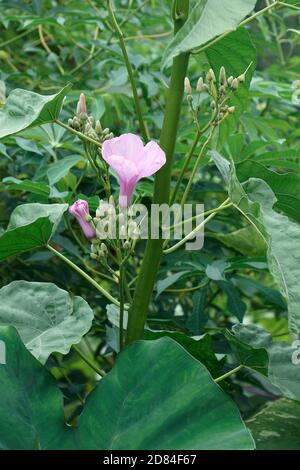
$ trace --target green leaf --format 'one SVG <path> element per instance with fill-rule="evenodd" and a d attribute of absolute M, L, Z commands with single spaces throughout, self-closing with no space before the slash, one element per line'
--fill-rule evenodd
<path fill-rule="evenodd" d="M 46 245 L 54 233 L 64 213 L 68 208 L 68 204 L 53 204 L 49 205 L 45 204 L 32 203 L 19 206 L 12 213 L 7 229 L 0 238 L 0 261 L 12 256 Z"/>
<path fill-rule="evenodd" d="M 162 62 L 162 69 L 175 57 L 184 52 L 187 52 L 199 47 L 220 35 L 227 32 L 234 31 L 238 26 L 242 19 L 250 13 L 255 7 L 257 0 L 222 0 L 222 9 L 220 10 L 220 0 L 200 0 L 193 8 L 186 22 L 176 35 L 167 48 L 164 54 Z"/>
<path fill-rule="evenodd" d="M 207 299 L 208 290 L 207 286 L 200 289 L 194 293 L 192 300 L 193 304 L 193 308 L 192 313 L 186 324 L 186 326 L 190 329 L 193 334 L 198 335 L 203 333 L 203 329 L 206 324 L 208 320 L 208 316 L 205 312 L 205 307 Z"/>
<path fill-rule="evenodd" d="M 226 332 L 226 337 L 232 346 L 241 363 L 250 368 L 265 375 L 270 381 L 274 385 L 288 398 L 300 400 L 300 368 L 293 359 L 295 352 L 297 352 L 296 348 L 283 341 L 272 341 L 272 335 L 262 328 L 256 325 L 245 325 L 237 324 L 232 328 L 232 332 Z"/>
<path fill-rule="evenodd" d="M 0 413 L 1 420 L 0 433 L 0 449 L 7 450 L 51 449 L 65 446 L 71 448 L 69 440 L 69 431 L 64 422 L 63 402 L 62 395 L 57 386 L 54 379 L 31 354 L 27 351 L 15 329 L 11 327 L 1 327 L 0 328 L 0 340 L 5 346 L 6 363 L 0 365 L 0 386 L 1 390 Z"/>
<path fill-rule="evenodd" d="M 142 450 L 243 449 L 254 449 L 253 440 L 241 417 L 235 404 L 213 380 L 205 367 L 193 358 L 179 345 L 168 337 L 155 341 L 142 341 L 134 343 L 120 354 L 112 371 L 103 378 L 89 397 L 76 429 L 66 426 L 63 421 L 62 397 L 51 376 L 35 358 L 26 350 L 15 329 L 8 327 L 0 327 L 0 340 L 5 344 L 6 354 L 6 364 L 0 365 L 0 388 L 1 392 L 0 411 L 1 422 L 0 433 L 0 449 L 49 449 Z"/>
<path fill-rule="evenodd" d="M 11 92 L 7 99 L 5 106 L 0 111 L 0 139 L 7 136 L 14 134 L 29 128 L 42 125 L 56 120 L 60 112 L 64 98 L 71 88 L 70 84 L 61 89 L 57 94 L 45 96 L 27 90 L 17 89 Z"/>
<path fill-rule="evenodd" d="M 248 225 L 248 226 L 240 229 L 233 232 L 224 234 L 222 233 L 209 233 L 208 237 L 209 236 L 222 242 L 226 246 L 233 249 L 246 256 L 252 257 L 255 256 L 263 256 L 266 254 L 267 246 L 264 240 L 258 232 L 252 225 Z"/>
<path fill-rule="evenodd" d="M 19 180 L 15 178 L 10 177 L 3 180 L 3 186 L 7 189 L 17 191 L 23 191 L 38 195 L 43 197 L 48 198 L 50 194 L 50 189 L 48 185 L 44 183 L 35 181 L 27 180 L 29 179 L 23 180 Z M 2 185 L 1 183 L 0 189 Z"/>
<path fill-rule="evenodd" d="M 253 449 L 252 438 L 243 423 L 236 407 L 229 397 L 216 385 L 205 367 L 186 353 L 182 347 L 169 338 L 163 338 L 156 341 L 140 341 L 129 346 L 118 358 L 115 367 L 101 382 L 90 396 L 80 418 L 77 437 L 78 447 L 85 449 L 151 450 L 218 449 Z"/>
<path fill-rule="evenodd" d="M 56 352 L 67 354 L 73 344 L 79 343 L 84 334 L 88 332 L 91 327 L 93 316 L 93 312 L 85 300 L 80 297 L 71 298 L 67 292 L 50 283 L 15 281 L 0 290 L 0 325 L 12 326 L 16 328 L 28 350 L 42 363 L 46 362 L 51 353 Z"/>
<path fill-rule="evenodd" d="M 300 175 L 291 172 L 283 174 L 280 174 L 265 167 L 265 166 L 258 162 L 252 160 L 240 163 L 236 165 L 237 176 L 241 182 L 245 182 L 250 176 L 253 178 L 259 178 L 265 181 L 273 191 L 277 199 L 275 207 L 283 212 L 290 217 L 291 217 L 300 222 L 300 215 L 299 211 L 300 199 Z"/>
<path fill-rule="evenodd" d="M 273 402 L 269 403 L 256 415 L 247 422 L 255 441 L 258 450 L 300 450 L 300 437 L 299 433 L 300 423 L 300 403 L 283 398 Z"/>
<path fill-rule="evenodd" d="M 244 112 L 248 105 L 249 89 L 251 81 L 256 65 L 256 50 L 252 42 L 250 35 L 247 30 L 243 28 L 239 28 L 238 30 L 233 32 L 219 42 L 209 47 L 206 53 L 208 60 L 218 78 L 220 67 L 225 66 L 227 77 L 237 77 L 246 71 L 251 64 L 252 64 L 246 75 L 245 83 L 241 83 L 238 89 L 230 98 L 230 105 L 235 107 L 235 111 L 233 115 L 229 116 L 222 124 L 219 130 L 219 146 L 221 147 L 230 134 L 238 125 L 240 115 Z"/>
<path fill-rule="evenodd" d="M 246 311 L 247 307 L 241 298 L 241 295 L 232 282 L 226 280 L 224 281 L 217 281 L 217 284 L 221 290 L 225 292 L 227 296 L 227 308 L 231 314 L 232 314 L 240 321 L 242 321 Z"/>
<path fill-rule="evenodd" d="M 223 158 L 213 150 L 210 154 L 214 160 L 218 168 L 228 185 L 228 189 L 231 200 L 236 207 L 257 230 L 261 235 L 267 244 L 268 248 L 268 261 L 269 269 L 287 302 L 289 314 L 289 323 L 290 331 L 297 334 L 300 332 L 300 315 L 299 311 L 300 295 L 300 290 L 298 280 L 300 272 L 300 225 L 292 221 L 287 217 L 276 212 L 273 208 L 277 200 L 273 192 L 266 182 L 260 179 L 249 179 L 247 183 L 242 186 L 238 180 L 236 174 L 234 164 Z"/>
<path fill-rule="evenodd" d="M 52 186 L 54 185 L 69 173 L 70 169 L 75 166 L 78 162 L 82 161 L 82 160 L 81 156 L 72 155 L 67 157 L 66 157 L 56 162 L 49 166 L 49 168 L 47 172 L 47 176 L 49 181 L 49 185 Z"/>

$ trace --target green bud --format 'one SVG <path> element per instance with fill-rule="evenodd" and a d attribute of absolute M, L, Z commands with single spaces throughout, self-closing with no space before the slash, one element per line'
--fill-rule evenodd
<path fill-rule="evenodd" d="M 234 79 L 233 80 L 231 84 L 231 89 L 235 91 L 236 90 L 238 89 L 239 85 L 238 79 L 236 78 Z"/>
<path fill-rule="evenodd" d="M 236 108 L 234 107 L 236 106 L 232 106 L 233 107 L 229 107 L 227 110 L 228 113 L 233 114 L 234 113 Z"/>
<path fill-rule="evenodd" d="M 227 81 L 227 82 L 230 87 L 232 83 L 234 79 L 234 77 L 232 76 L 230 76 Z"/>
<path fill-rule="evenodd" d="M 244 83 L 246 79 L 246 75 L 245 73 L 241 75 L 237 78 L 237 79 L 239 83 Z"/>
<path fill-rule="evenodd" d="M 216 79 L 215 74 L 213 70 L 214 69 L 209 69 L 208 74 L 207 72 L 207 77 L 206 77 L 208 82 L 211 82 L 216 83 Z"/>
<path fill-rule="evenodd" d="M 188 77 L 185 77 L 184 82 L 184 88 L 185 92 L 187 95 L 191 95 L 192 93 L 192 91 L 190 81 Z"/>
<path fill-rule="evenodd" d="M 226 85 L 226 72 L 224 66 L 222 66 L 220 70 L 219 81 L 220 85 L 222 86 Z"/>

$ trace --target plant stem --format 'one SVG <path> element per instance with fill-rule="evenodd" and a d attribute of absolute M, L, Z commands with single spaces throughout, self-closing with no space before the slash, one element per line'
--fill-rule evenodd
<path fill-rule="evenodd" d="M 148 130 L 143 118 L 141 107 L 140 103 L 136 84 L 133 71 L 128 55 L 123 34 L 122 30 L 121 30 L 114 13 L 110 0 L 107 0 L 107 6 L 110 19 L 113 27 L 118 38 L 121 49 L 131 85 L 136 111 L 140 126 L 143 137 L 146 141 L 150 140 Z"/>
<path fill-rule="evenodd" d="M 120 352 L 122 351 L 124 343 L 123 335 L 124 325 L 124 269 L 122 265 L 120 265 L 119 289 L 120 295 L 119 293 L 120 301 L 120 306 L 119 327 L 119 342 Z"/>
<path fill-rule="evenodd" d="M 187 71 L 189 56 L 187 52 L 174 58 L 173 63 L 169 90 L 160 141 L 160 145 L 166 154 L 166 163 L 155 177 L 154 198 L 153 203 L 158 204 L 169 203 L 170 195 L 171 173 L 181 107 L 184 89 L 184 81 Z M 149 239 L 147 243 L 144 257 L 138 278 L 132 305 L 129 313 L 126 343 L 128 344 L 143 337 L 144 327 L 148 312 L 148 308 L 154 287 L 155 280 L 159 266 L 163 250 L 163 238 L 158 239 Z M 176 34 L 186 21 L 189 11 L 189 0 L 177 0 L 177 18 L 174 19 L 174 32 Z"/>
<path fill-rule="evenodd" d="M 215 380 L 216 383 L 218 383 L 226 379 L 232 375 L 235 374 L 244 367 L 246 367 L 242 364 L 240 365 L 234 369 L 223 375 L 216 379 Z"/>
<path fill-rule="evenodd" d="M 212 139 L 214 128 L 213 128 L 204 144 L 203 145 L 195 163 L 187 185 L 182 198 L 181 203 L 181 207 L 183 207 L 186 201 L 188 196 L 197 170 L 203 155 L 206 148 Z"/>
<path fill-rule="evenodd" d="M 97 147 L 101 146 L 100 142 L 90 137 L 89 137 L 82 133 L 72 128 L 66 124 L 59 120 L 57 118 L 54 122 L 65 129 L 79 137 L 81 139 L 91 143 L 97 146 Z"/>
<path fill-rule="evenodd" d="M 55 249 L 55 248 L 48 244 L 45 246 L 58 257 L 67 264 L 74 270 L 83 277 L 92 285 L 105 297 L 111 302 L 115 305 L 119 307 L 120 303 L 91 277 L 84 271 L 75 264 L 61 253 Z"/>
<path fill-rule="evenodd" d="M 93 362 L 75 345 L 72 346 L 76 352 L 83 360 L 83 361 L 91 367 L 96 373 L 102 377 L 103 377 L 107 374 L 105 372 L 93 364 Z"/>

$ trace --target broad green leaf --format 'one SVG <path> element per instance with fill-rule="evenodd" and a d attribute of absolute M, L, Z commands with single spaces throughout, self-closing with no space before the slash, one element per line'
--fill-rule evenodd
<path fill-rule="evenodd" d="M 163 338 L 156 341 L 140 341 L 129 346 L 118 358 L 115 367 L 100 383 L 88 399 L 84 410 L 80 418 L 77 433 L 78 448 L 87 449 L 150 450 L 219 449 L 253 449 L 252 438 L 243 423 L 236 407 L 229 397 L 216 385 L 205 367 L 185 352 L 181 346 L 169 338 Z"/>
<path fill-rule="evenodd" d="M 203 333 L 203 329 L 206 324 L 208 320 L 208 316 L 205 311 L 205 307 L 207 300 L 208 289 L 207 286 L 200 289 L 194 293 L 192 300 L 193 304 L 193 308 L 192 313 L 187 322 L 186 325 L 190 330 L 193 334 L 198 335 Z"/>
<path fill-rule="evenodd" d="M 12 213 L 7 229 L 0 238 L 0 261 L 12 256 L 46 245 L 54 233 L 64 213 L 68 208 L 68 204 L 54 204 L 50 205 L 44 204 L 33 203 L 19 206 Z"/>
<path fill-rule="evenodd" d="M 230 98 L 230 105 L 235 107 L 235 112 L 224 121 L 219 130 L 219 146 L 221 147 L 230 134 L 238 125 L 240 115 L 247 108 L 249 95 L 248 93 L 251 81 L 256 65 L 256 50 L 252 42 L 250 35 L 247 30 L 243 28 L 239 28 L 238 30 L 231 33 L 226 37 L 217 43 L 209 47 L 206 53 L 208 60 L 218 78 L 220 67 L 225 66 L 227 77 L 238 77 L 248 69 L 251 63 L 252 64 L 246 75 L 245 83 L 240 85 L 238 89 Z"/>
<path fill-rule="evenodd" d="M 5 346 L 6 363 L 0 365 L 0 388 L 1 392 L 0 409 L 0 450 L 27 450 L 32 449 L 36 450 L 45 449 L 63 448 L 64 444 L 68 448 L 72 447 L 69 441 L 69 431 L 64 422 L 63 402 L 62 395 L 57 386 L 54 379 L 29 352 L 22 343 L 18 334 L 14 328 L 0 326 L 0 340 Z"/>
<path fill-rule="evenodd" d="M 235 231 L 230 233 L 210 233 L 207 235 L 222 242 L 226 246 L 244 255 L 249 256 L 262 256 L 266 254 L 267 245 L 262 237 L 252 225 L 248 225 L 248 226 Z"/>
<path fill-rule="evenodd" d="M 5 105 L 0 111 L 0 139 L 7 136 L 11 135 L 32 127 L 39 126 L 46 123 L 55 121 L 59 115 L 64 98 L 71 88 L 71 85 L 67 85 L 61 90 L 57 94 L 45 96 L 34 92 L 20 89 L 16 89 L 9 94 Z"/>
<path fill-rule="evenodd" d="M 38 195 L 43 197 L 48 198 L 50 194 L 50 189 L 48 185 L 42 182 L 27 180 L 29 179 L 23 180 L 19 180 L 15 178 L 10 177 L 3 180 L 3 185 L 7 190 L 22 191 L 27 192 Z M 2 184 L 1 182 L 0 187 L 1 189 Z"/>
<path fill-rule="evenodd" d="M 187 52 L 197 48 L 226 32 L 234 31 L 238 26 L 241 21 L 246 16 L 253 10 L 256 4 L 257 0 L 222 0 L 222 8 L 220 8 L 220 0 L 199 0 L 192 10 L 187 21 L 176 35 L 167 48 L 164 54 L 162 62 L 162 69 L 175 57 L 184 52 Z"/>
<path fill-rule="evenodd" d="M 232 314 L 240 321 L 242 321 L 246 311 L 247 306 L 246 305 L 241 298 L 241 294 L 231 281 L 222 280 L 217 282 L 218 287 L 226 294 L 227 298 L 227 308 L 231 314 Z"/>
<path fill-rule="evenodd" d="M 49 166 L 49 168 L 47 172 L 47 176 L 49 181 L 49 185 L 52 186 L 58 182 L 62 178 L 68 174 L 71 168 L 75 166 L 78 162 L 83 161 L 81 156 L 80 156 L 73 155 L 66 157 L 56 162 Z"/>
<path fill-rule="evenodd" d="M 258 450 L 300 450 L 300 436 L 299 432 L 300 424 L 300 403 L 283 398 L 272 402 L 268 403 L 262 410 L 247 422 L 255 441 Z"/>
<path fill-rule="evenodd" d="M 157 290 L 156 299 L 158 298 L 161 293 L 162 293 L 167 289 L 174 284 L 181 278 L 185 275 L 188 274 L 188 271 L 182 271 L 168 276 L 164 279 L 158 281 L 157 284 Z"/>
<path fill-rule="evenodd" d="M 269 269 L 287 302 L 289 314 L 289 326 L 291 332 L 298 334 L 300 330 L 300 315 L 299 311 L 300 295 L 300 290 L 298 281 L 300 272 L 300 225 L 292 221 L 287 217 L 278 213 L 273 209 L 277 200 L 273 192 L 266 182 L 260 179 L 251 178 L 242 186 L 237 178 L 233 162 L 226 160 L 213 150 L 210 153 L 223 177 L 227 183 L 230 199 L 237 208 L 245 217 L 258 231 L 264 239 L 268 247 L 268 261 Z"/>
<path fill-rule="evenodd" d="M 179 331 L 155 330 L 151 330 L 146 328 L 144 332 L 144 339 L 149 340 L 153 340 L 165 337 L 170 338 L 182 346 L 185 350 L 206 367 L 215 379 L 223 374 L 223 367 L 222 362 L 219 362 L 213 350 L 212 337 L 209 335 L 204 335 L 199 339 L 195 339 Z"/>
<path fill-rule="evenodd" d="M 63 419 L 62 397 L 51 376 L 43 367 L 26 349 L 13 327 L 0 327 L 0 340 L 5 344 L 6 354 L 6 364 L 0 365 L 0 388 L 1 392 L 0 411 L 1 422 L 0 431 L 0 449 L 45 449 L 146 450 L 159 450 L 226 449 L 245 450 L 254 448 L 254 441 L 242 420 L 235 404 L 213 380 L 205 367 L 187 353 L 184 349 L 171 339 L 165 338 L 155 341 L 143 341 L 134 343 L 120 354 L 112 371 L 103 378 L 88 398 L 76 429 L 65 426 Z"/>
<path fill-rule="evenodd" d="M 280 174 L 267 168 L 260 163 L 253 160 L 250 160 L 243 162 L 236 165 L 237 176 L 241 182 L 245 182 L 250 177 L 263 179 L 270 187 L 273 191 L 277 199 L 275 207 L 296 220 L 300 223 L 300 215 L 299 211 L 300 203 L 300 175 L 291 172 L 283 174 Z"/>
<path fill-rule="evenodd" d="M 242 364 L 265 375 L 270 381 L 274 385 L 288 398 L 300 400 L 300 368 L 294 359 L 296 348 L 283 341 L 273 341 L 271 334 L 262 328 L 256 325 L 245 325 L 237 324 L 232 328 L 232 332 L 227 332 L 226 336 Z"/>
<path fill-rule="evenodd" d="M 80 297 L 72 297 L 65 291 L 50 283 L 15 281 L 0 290 L 0 325 L 12 326 L 16 328 L 27 348 L 40 362 L 44 363 L 52 352 L 67 354 L 73 344 L 79 343 L 84 334 L 88 332 L 91 327 L 93 316 L 93 312 L 85 300 Z"/>

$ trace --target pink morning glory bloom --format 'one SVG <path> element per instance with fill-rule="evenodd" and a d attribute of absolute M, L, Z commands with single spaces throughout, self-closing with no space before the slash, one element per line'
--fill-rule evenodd
<path fill-rule="evenodd" d="M 131 202 L 133 192 L 136 185 L 139 180 L 145 177 L 149 177 L 158 171 L 166 163 L 166 157 L 164 152 L 156 142 L 152 141 L 145 146 L 139 136 L 129 133 L 116 138 L 104 141 L 102 148 L 102 154 L 103 158 L 116 173 L 118 175 L 120 184 L 119 203 L 120 207 L 128 207 Z"/>
<path fill-rule="evenodd" d="M 69 213 L 74 216 L 79 223 L 84 233 L 87 238 L 91 239 L 96 237 L 96 232 L 92 226 L 87 221 L 87 216 L 89 216 L 89 208 L 88 203 L 84 200 L 77 200 L 73 205 L 69 207 Z"/>

